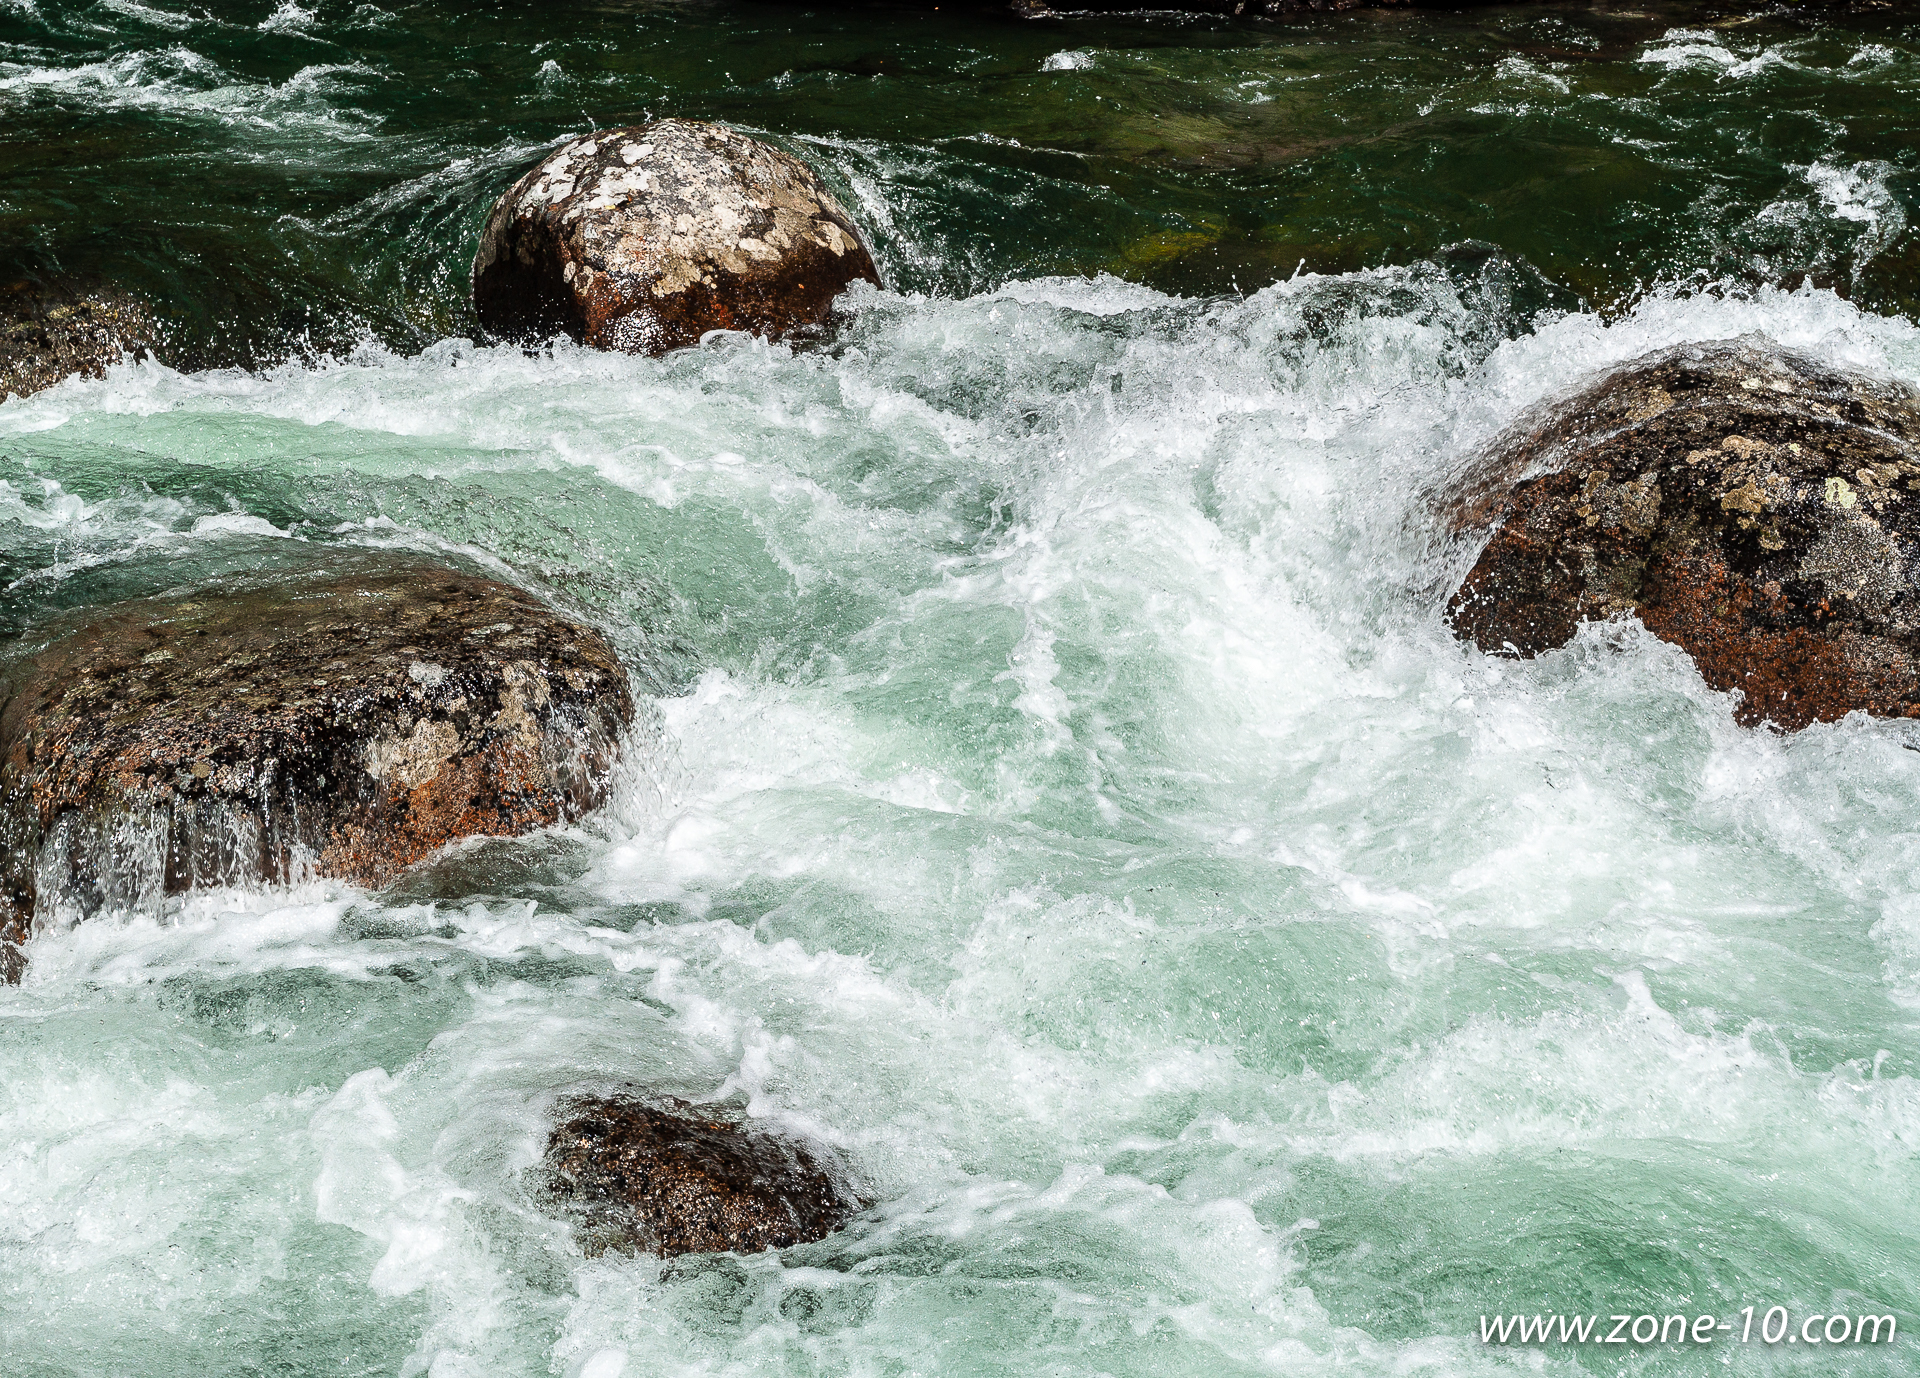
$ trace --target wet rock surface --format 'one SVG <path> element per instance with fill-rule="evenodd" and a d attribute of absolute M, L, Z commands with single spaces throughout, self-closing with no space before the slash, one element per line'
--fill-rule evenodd
<path fill-rule="evenodd" d="M 820 1239 L 840 1229 L 859 1205 L 806 1147 L 741 1125 L 704 1116 L 693 1107 L 677 1104 L 669 1111 L 633 1098 L 576 1098 L 561 1104 L 543 1162 L 544 1190 L 555 1206 L 575 1221 L 586 1253 L 614 1250 L 672 1255 L 712 1252 L 761 1252 Z"/>
<path fill-rule="evenodd" d="M 129 355 L 143 357 L 152 351 L 157 335 L 154 319 L 143 303 L 118 289 L 21 281 L 0 285 L 0 398 L 30 394 L 72 375 L 100 376 L 106 367 Z"/>
<path fill-rule="evenodd" d="M 627 675 L 599 632 L 562 616 L 519 588 L 408 557 L 333 553 L 326 569 L 250 582 L 227 578 L 178 595 L 125 602 L 74 616 L 0 673 L 0 924 L 0 961 L 17 977 L 27 923 L 84 916 L 104 905 L 142 906 L 201 885 L 292 880 L 306 873 L 376 885 L 447 844 L 472 835 L 514 835 L 581 815 L 602 801 L 621 732 L 634 713 Z"/>
<path fill-rule="evenodd" d="M 723 126 L 677 119 L 587 135 L 557 148 L 499 199 L 485 226 L 473 270 L 474 302 L 484 329 L 509 339 L 547 339 L 562 333 L 596 348 L 656 354 L 697 342 L 710 329 L 741 330 L 775 339 L 825 322 L 834 299 L 853 281 L 880 282 L 873 260 L 847 212 L 800 160 Z"/>
<path fill-rule="evenodd" d="M 1567 643 L 1582 622 L 1628 612 L 1691 655 L 1709 686 L 1742 692 L 1738 720 L 1797 728 L 1859 710 L 1882 716 L 1920 717 L 1920 396 L 1901 385 L 1842 372 L 1759 338 L 1667 350 L 1634 362 L 1513 433 L 1490 457 L 1491 495 L 1459 510 L 1464 524 L 1500 523 L 1447 609 L 1453 626 L 1485 650 L 1530 656 Z M 1528 475 L 1508 489 L 1500 476 Z"/>

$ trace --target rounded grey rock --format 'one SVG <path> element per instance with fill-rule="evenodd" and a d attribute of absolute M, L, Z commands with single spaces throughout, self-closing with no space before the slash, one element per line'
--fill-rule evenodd
<path fill-rule="evenodd" d="M 823 324 L 839 294 L 854 281 L 880 282 L 873 260 L 850 216 L 804 162 L 720 124 L 672 119 L 585 135 L 554 150 L 501 197 L 485 225 L 473 270 L 474 300 L 483 328 L 500 337 L 533 341 L 563 334 L 595 348 L 655 354 L 696 343 L 711 330 L 738 330 L 776 339 Z"/>

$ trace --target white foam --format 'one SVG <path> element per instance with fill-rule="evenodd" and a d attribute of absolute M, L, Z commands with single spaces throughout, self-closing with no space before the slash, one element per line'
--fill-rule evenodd
<path fill-rule="evenodd" d="M 207 22 L 203 17 L 141 4 L 136 0 L 100 0 L 103 7 L 140 22 L 175 31 L 185 30 Z"/>
<path fill-rule="evenodd" d="M 363 82 L 382 76 L 377 70 L 359 62 L 310 65 L 280 84 L 234 80 L 217 62 L 182 44 L 163 49 L 139 50 L 69 67 L 38 67 L 0 61 L 0 114 L 51 98 L 101 109 L 152 110 L 239 127 L 274 138 L 356 140 L 370 138 L 381 119 L 344 100 Z M 243 140 L 232 149 L 230 157 L 285 159 L 287 150 Z"/>
<path fill-rule="evenodd" d="M 476 890 L 457 901 L 383 901 L 342 888 L 201 896 L 158 915 L 107 918 L 36 938 L 25 986 L 0 1001 L 0 1018 L 46 1023 L 37 1063 L 0 1089 L 0 1131 L 34 1145 L 110 1123 L 186 1122 L 238 1158 L 282 1217 L 220 1240 L 219 1287 L 248 1285 L 315 1248 L 408 1338 L 407 1372 L 674 1373 L 811 1363 L 846 1369 L 948 1332 L 1044 1364 L 1010 1314 L 1047 1316 L 1127 1345 L 1142 1327 L 1197 1365 L 1257 1361 L 1290 1372 L 1492 1371 L 1498 1357 L 1455 1334 L 1384 1338 L 1344 1325 L 1304 1262 L 1329 1181 L 1353 1183 L 1353 1213 L 1413 1180 L 1475 1180 L 1627 1154 L 1750 1201 L 1713 1161 L 1759 1162 L 1816 1212 L 1829 1184 L 1895 1173 L 1920 1137 L 1916 1087 L 1792 1023 L 1811 1006 L 1855 1048 L 1879 1017 L 1823 1008 L 1831 994 L 1920 1002 L 1910 812 L 1920 770 L 1906 725 L 1856 719 L 1785 738 L 1741 727 L 1680 653 L 1630 624 L 1598 626 L 1535 662 L 1497 662 L 1458 645 L 1441 625 L 1426 493 L 1441 476 L 1527 410 L 1619 362 L 1674 343 L 1759 332 L 1837 363 L 1920 380 L 1920 331 L 1815 290 L 1654 294 L 1615 320 L 1569 314 L 1507 341 L 1451 278 L 1420 268 L 1292 280 L 1242 300 L 1188 301 L 1115 282 L 1028 281 L 960 302 L 867 292 L 832 353 L 723 340 L 662 360 L 446 344 L 240 376 L 125 365 L 0 408 L 0 426 L 47 456 L 0 488 L 0 517 L 108 555 L 149 537 L 251 538 L 305 527 L 149 495 L 86 502 L 60 486 L 60 445 L 73 434 L 167 459 L 226 445 L 266 466 L 289 454 L 385 501 L 419 491 L 486 504 L 491 553 L 583 580 L 661 569 L 707 664 L 655 704 L 610 807 L 560 838 L 578 859 L 562 882 L 495 898 L 479 847 L 443 861 L 435 884 Z M 651 1260 L 586 1257 L 529 1192 L 556 1095 L 626 1084 L 739 1107 L 846 1157 L 877 1207 L 834 1242 L 665 1276 Z M 197 1158 L 170 1187 L 125 1155 L 35 1152 L 0 1174 L 0 1235 L 86 1280 L 164 1247 L 213 1176 Z M 97 1019 L 140 1028 L 190 1071 L 129 1088 L 87 1041 Z M 425 509 L 351 520 L 335 535 L 473 546 Z M 244 1093 L 179 1050 L 243 1037 Z M 237 992 L 273 1005 L 260 1027 L 204 1013 Z M 351 1013 L 310 1017 L 279 991 L 312 987 Z M 176 1023 L 154 1023 L 153 992 L 181 992 Z M 326 1088 L 306 1091 L 314 1047 L 325 1028 Z"/>
<path fill-rule="evenodd" d="M 317 16 L 317 9 L 304 8 L 294 0 L 281 0 L 276 10 L 257 26 L 262 32 L 283 33 L 303 33 L 310 27 Z"/>
<path fill-rule="evenodd" d="M 1657 44 L 1648 47 L 1638 60 L 1642 63 L 1675 69 L 1696 68 L 1730 70 L 1740 65 L 1740 59 L 1708 31 L 1676 29 L 1667 32 Z"/>

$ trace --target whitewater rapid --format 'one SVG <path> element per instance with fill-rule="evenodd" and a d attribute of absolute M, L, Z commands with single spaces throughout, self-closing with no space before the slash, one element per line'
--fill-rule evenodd
<path fill-rule="evenodd" d="M 447 343 L 239 373 L 132 364 L 0 406 L 0 519 L 19 616 L 264 558 L 286 541 L 463 551 L 608 627 L 650 699 L 612 805 L 573 829 L 462 848 L 380 896 L 337 886 L 209 894 L 36 936 L 24 985 L 0 999 L 0 1341 L 19 1372 L 512 1374 L 1494 1372 L 1513 1365 L 1471 1333 L 1473 1313 L 1533 1305 L 1823 1303 L 1836 1291 L 1909 1314 L 1915 1303 L 1916 1002 L 1920 1002 L 1920 738 L 1911 724 L 1855 718 L 1788 736 L 1741 728 L 1680 653 L 1628 623 L 1589 627 L 1568 649 L 1516 664 L 1456 644 L 1438 611 L 1469 550 L 1441 541 L 1432 498 L 1502 428 L 1606 366 L 1673 343 L 1759 332 L 1828 360 L 1920 382 L 1920 330 L 1809 288 L 1652 293 L 1626 314 L 1516 317 L 1497 265 L 1475 280 L 1423 267 L 1297 278 L 1236 300 L 1181 299 L 1113 280 L 1027 280 L 963 301 L 861 290 L 835 343 L 810 351 L 726 338 L 661 361 Z M 557 1095 L 624 1084 L 737 1108 L 837 1150 L 873 1207 L 842 1234 L 774 1256 L 587 1260 L 527 1189 Z"/>

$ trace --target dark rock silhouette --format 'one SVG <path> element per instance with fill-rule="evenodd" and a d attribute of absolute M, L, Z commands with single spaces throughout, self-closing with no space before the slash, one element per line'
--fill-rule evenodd
<path fill-rule="evenodd" d="M 775 338 L 825 322 L 834 299 L 853 281 L 880 282 L 873 260 L 849 216 L 804 162 L 723 126 L 678 119 L 586 135 L 555 150 L 500 198 L 485 225 L 473 270 L 474 301 L 483 328 L 506 339 L 546 339 L 562 333 L 596 348 L 656 354 L 697 342 L 710 329 L 740 330 Z"/>
<path fill-rule="evenodd" d="M 578 1098 L 562 1103 L 544 1158 L 545 1193 L 560 1210 L 575 1220 L 585 1251 L 595 1255 L 610 1249 L 667 1256 L 708 1252 L 757 1252 L 817 1240 L 839 1229 L 858 1207 L 856 1202 L 806 1147 L 738 1124 L 706 1117 L 679 1103 L 671 1112 L 631 1098 Z"/>
<path fill-rule="evenodd" d="M 1471 529 L 1496 520 L 1499 526 L 1448 606 L 1452 625 L 1485 650 L 1530 656 L 1566 643 L 1582 621 L 1628 612 L 1692 656 L 1709 686 L 1743 693 L 1736 717 L 1793 729 L 1858 710 L 1881 716 L 1920 717 L 1920 395 L 1899 384 L 1846 373 L 1756 337 L 1674 349 L 1637 360 L 1513 431 L 1490 458 L 1488 495 L 1462 505 L 1455 520 Z"/>
<path fill-rule="evenodd" d="M 514 587 L 410 557 L 333 552 L 327 570 L 252 581 L 230 578 L 173 596 L 142 599 L 76 614 L 0 674 L 0 963 L 17 979 L 29 917 L 83 916 L 105 905 L 142 906 L 198 886 L 293 879 L 304 872 L 376 885 L 452 841 L 480 834 L 516 834 L 577 816 L 598 804 L 633 705 L 626 675 L 606 639 Z"/>

